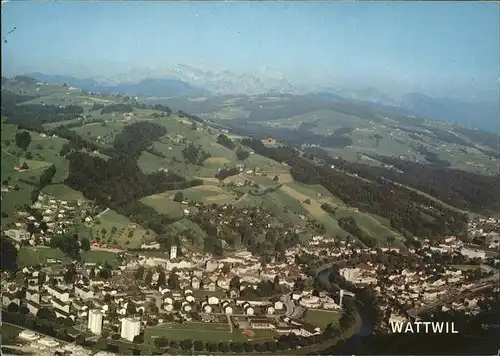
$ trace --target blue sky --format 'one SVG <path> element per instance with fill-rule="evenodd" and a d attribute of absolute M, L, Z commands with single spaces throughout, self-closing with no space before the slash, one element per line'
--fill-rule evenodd
<path fill-rule="evenodd" d="M 373 86 L 389 92 L 404 92 L 421 91 L 436 95 L 478 93 L 498 88 L 500 53 L 500 4 L 473 2 L 409 2 L 372 3 L 270 2 L 253 3 L 229 2 L 41 2 L 10 1 L 2 5 L 2 35 L 16 25 L 17 30 L 9 36 L 7 44 L 2 43 L 2 72 L 7 75 L 22 72 L 70 73 L 82 76 L 112 74 L 142 67 L 167 68 L 179 63 L 238 72 L 256 73 L 263 67 L 278 71 L 294 83 L 354 86 Z"/>

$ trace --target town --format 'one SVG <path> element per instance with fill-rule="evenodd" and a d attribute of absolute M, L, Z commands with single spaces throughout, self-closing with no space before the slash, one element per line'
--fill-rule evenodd
<path fill-rule="evenodd" d="M 498 292 L 498 273 L 499 220 L 495 218 L 471 219 L 469 233 L 476 245 L 467 244 L 452 236 L 445 236 L 440 240 L 422 240 L 419 246 L 403 251 L 398 248 L 365 248 L 354 242 L 318 235 L 307 241 L 285 249 L 282 258 L 263 258 L 247 250 L 231 252 L 219 257 L 207 252 L 192 252 L 175 243 L 168 251 L 153 256 L 147 252 L 161 250 L 160 243 L 143 244 L 138 251 L 117 250 L 118 264 L 79 262 L 64 263 L 56 259 L 49 259 L 42 265 L 27 266 L 15 275 L 4 272 L 2 276 L 2 303 L 4 310 L 3 323 L 16 324 L 11 315 L 21 315 L 26 329 L 18 336 L 40 354 L 69 351 L 72 355 L 89 354 L 92 350 L 82 346 L 94 342 L 176 348 L 214 351 L 225 350 L 229 344 L 213 346 L 207 339 L 197 340 L 204 330 L 222 335 L 235 351 L 259 350 L 258 344 L 289 335 L 304 339 L 321 335 L 327 329 L 339 326 L 339 319 L 346 314 L 345 303 L 353 294 L 344 288 L 330 289 L 317 283 L 313 265 L 322 270 L 333 268 L 326 281 L 338 286 L 344 283 L 370 288 L 378 298 L 377 308 L 385 317 L 379 328 L 387 330 L 389 323 L 414 319 L 426 309 L 458 310 L 473 314 L 479 312 L 481 301 L 494 296 L 480 294 L 485 287 L 494 286 Z M 38 199 L 27 211 L 18 210 L 18 221 L 3 234 L 16 242 L 16 248 L 27 245 L 43 249 L 58 235 L 65 234 L 75 221 L 84 224 L 96 218 L 99 209 L 80 202 L 73 204 L 41 194 Z M 230 207 L 222 206 L 210 218 L 238 216 Z M 64 326 L 52 337 L 43 332 L 30 331 L 38 323 L 38 330 L 51 330 L 55 324 Z M 113 248 L 93 240 L 88 248 L 95 251 Z M 198 206 L 199 212 L 211 208 Z"/>

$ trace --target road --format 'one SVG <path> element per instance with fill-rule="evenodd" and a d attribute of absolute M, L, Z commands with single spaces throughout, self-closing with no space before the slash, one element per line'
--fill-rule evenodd
<path fill-rule="evenodd" d="M 227 321 L 229 325 L 230 328 L 230 332 L 232 335 L 233 331 L 233 324 L 230 317 L 232 317 L 228 314 L 225 316 L 227 317 Z"/>
<path fill-rule="evenodd" d="M 286 294 L 282 296 L 282 300 L 285 305 L 286 309 L 285 315 L 291 318 L 298 319 L 302 318 L 305 311 L 305 309 L 301 307 L 295 306 L 295 304 L 290 296 L 290 294 Z"/>
<path fill-rule="evenodd" d="M 249 195 L 247 194 L 246 192 L 243 196 L 233 203 L 233 205 L 235 205 L 241 201 Z"/>
<path fill-rule="evenodd" d="M 100 217 L 102 215 L 106 213 L 111 209 L 107 208 L 106 209 L 97 215 L 96 216 L 96 217 Z"/>
<path fill-rule="evenodd" d="M 91 247 L 91 250 L 96 251 L 102 251 L 115 253 L 126 252 L 126 250 L 118 249 L 105 248 L 97 247 Z"/>

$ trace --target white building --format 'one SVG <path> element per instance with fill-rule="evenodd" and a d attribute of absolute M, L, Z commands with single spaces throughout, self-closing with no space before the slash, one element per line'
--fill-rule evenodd
<path fill-rule="evenodd" d="M 171 260 L 177 258 L 177 247 L 178 246 L 175 245 L 171 246 L 170 253 L 170 258 Z"/>
<path fill-rule="evenodd" d="M 486 252 L 481 250 L 477 250 L 468 248 L 462 248 L 460 252 L 461 252 L 461 254 L 470 258 L 476 258 L 485 259 L 486 257 Z"/>
<path fill-rule="evenodd" d="M 88 327 L 93 334 L 100 335 L 102 331 L 103 317 L 102 313 L 98 310 L 97 309 L 93 309 L 89 311 L 88 318 Z"/>
<path fill-rule="evenodd" d="M 51 338 L 47 337 L 44 338 L 39 340 L 38 342 L 43 345 L 47 347 L 49 347 L 53 348 L 59 346 L 60 344 L 59 342 Z"/>
<path fill-rule="evenodd" d="M 38 340 L 40 338 L 39 335 L 31 331 L 27 330 L 23 330 L 19 335 L 19 337 L 25 340 L 32 341 Z"/>
<path fill-rule="evenodd" d="M 352 282 L 356 281 L 359 278 L 360 274 L 360 269 L 358 268 L 343 268 L 339 270 L 340 274 L 340 275 L 346 279 L 347 281 Z"/>
<path fill-rule="evenodd" d="M 69 300 L 69 292 L 56 286 L 52 286 L 48 285 L 46 288 L 47 292 L 54 297 L 64 302 L 68 302 Z"/>
<path fill-rule="evenodd" d="M 94 292 L 85 286 L 75 286 L 75 294 L 82 299 L 86 300 L 94 297 Z"/>
<path fill-rule="evenodd" d="M 140 320 L 137 318 L 128 317 L 130 318 L 126 318 L 122 319 L 121 326 L 121 337 L 131 342 L 133 342 L 133 341 L 135 337 L 136 336 L 140 334 Z"/>

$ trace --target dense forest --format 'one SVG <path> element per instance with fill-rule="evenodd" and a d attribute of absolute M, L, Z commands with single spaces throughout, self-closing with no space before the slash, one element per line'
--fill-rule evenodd
<path fill-rule="evenodd" d="M 239 148 L 236 151 L 236 156 L 239 161 L 244 160 L 248 158 L 249 157 L 249 153 L 248 151 L 241 148 L 242 147 L 237 147 Z"/>
<path fill-rule="evenodd" d="M 333 194 L 348 204 L 366 212 L 382 215 L 390 221 L 392 227 L 407 236 L 413 235 L 430 237 L 451 234 L 464 237 L 467 233 L 467 216 L 458 212 L 438 205 L 432 200 L 403 187 L 399 187 L 381 179 L 381 172 L 373 171 L 371 166 L 359 164 L 355 167 L 363 167 L 369 175 L 372 180 L 365 180 L 350 176 L 338 170 L 329 168 L 331 163 L 323 165 L 317 165 L 301 156 L 297 150 L 288 147 L 272 148 L 266 148 L 259 139 L 243 139 L 242 144 L 252 148 L 255 152 L 280 162 L 287 162 L 292 168 L 291 173 L 295 180 L 307 184 L 321 184 Z M 331 159 L 338 165 L 341 161 Z M 346 162 L 345 165 L 352 164 Z"/>
<path fill-rule="evenodd" d="M 120 134 L 115 137 L 114 148 L 122 154 L 137 158 L 139 157 L 144 150 L 151 146 L 152 142 L 158 139 L 167 133 L 166 127 L 150 122 L 145 121 L 141 122 L 137 122 L 126 126 Z"/>
<path fill-rule="evenodd" d="M 112 113 L 112 112 L 125 113 L 133 112 L 134 106 L 130 104 L 120 103 L 116 104 L 112 104 L 104 106 L 101 110 L 101 114 Z"/>
<path fill-rule="evenodd" d="M 217 138 L 217 143 L 231 150 L 233 150 L 235 147 L 235 143 L 228 137 L 224 134 L 220 134 Z"/>
<path fill-rule="evenodd" d="M 236 175 L 239 173 L 239 169 L 237 168 L 224 168 L 226 169 L 222 169 L 214 176 L 220 180 L 223 180 L 228 177 Z"/>
<path fill-rule="evenodd" d="M 67 155 L 70 173 L 65 183 L 81 191 L 86 195 L 100 203 L 105 203 L 111 201 L 120 203 L 129 200 L 136 200 L 148 195 L 154 194 L 168 190 L 179 189 L 183 189 L 196 184 L 191 182 L 187 182 L 181 177 L 173 173 L 158 172 L 146 175 L 141 171 L 136 161 L 133 157 L 123 156 L 107 160 L 81 152 L 74 151 Z"/>
<path fill-rule="evenodd" d="M 202 184 L 201 180 L 186 181 L 181 177 L 171 173 L 158 172 L 146 175 L 140 170 L 134 157 L 126 156 L 120 156 L 106 161 L 100 158 L 76 151 L 67 154 L 69 162 L 69 176 L 64 182 L 69 186 L 82 192 L 85 197 L 98 203 L 109 207 L 150 229 L 160 234 L 165 232 L 168 224 L 172 222 L 164 215 L 158 213 L 152 208 L 140 202 L 139 199 L 149 195 L 171 190 L 183 189 Z"/>
<path fill-rule="evenodd" d="M 189 114 L 183 111 L 179 111 L 178 110 L 177 115 L 182 118 L 187 118 L 193 121 L 199 122 L 200 123 L 204 123 L 205 121 L 199 117 L 195 115 Z"/>
<path fill-rule="evenodd" d="M 197 146 L 192 143 L 191 142 L 188 146 L 183 149 L 182 154 L 185 160 L 189 163 L 195 165 L 202 166 L 204 161 L 211 156 L 209 153 L 204 150 L 201 146 Z"/>
<path fill-rule="evenodd" d="M 168 107 L 164 105 L 158 104 L 157 104 L 152 107 L 155 110 L 163 112 L 167 114 L 167 116 L 170 116 L 172 114 L 172 110 Z"/>
<path fill-rule="evenodd" d="M 7 90 L 1 90 L 1 108 L 2 116 L 8 117 L 10 122 L 18 124 L 23 128 L 30 129 L 37 131 L 43 130 L 41 125 L 48 123 L 74 119 L 79 117 L 83 112 L 83 108 L 77 105 L 59 106 L 39 104 L 26 104 L 25 102 L 35 98 L 33 97 L 16 94 Z"/>
<path fill-rule="evenodd" d="M 310 159 L 319 158 L 321 162 L 334 166 L 349 173 L 356 174 L 369 180 L 378 181 L 385 179 L 417 189 L 459 209 L 488 214 L 498 212 L 499 208 L 498 196 L 500 196 L 500 178 L 493 176 L 486 176 L 460 170 L 448 168 L 448 161 L 441 162 L 437 157 L 433 164 L 423 164 L 391 157 L 372 155 L 370 157 L 388 165 L 392 165 L 403 173 L 387 168 L 346 161 L 340 158 L 336 159 L 330 156 L 328 152 L 319 147 L 306 147 L 304 151 L 304 157 Z M 424 148 L 422 152 L 426 153 L 430 152 Z"/>
<path fill-rule="evenodd" d="M 259 125 L 243 120 L 233 120 L 226 125 L 231 128 L 234 133 L 246 136 L 249 135 L 261 139 L 265 139 L 271 137 L 291 147 L 299 147 L 304 144 L 317 144 L 325 147 L 340 148 L 351 145 L 353 142 L 351 138 L 340 135 L 319 135 L 310 131 L 296 130 Z"/>
<path fill-rule="evenodd" d="M 339 168 L 351 173 L 355 173 L 364 178 L 371 180 L 381 180 L 381 177 L 417 189 L 459 209 L 488 214 L 498 212 L 499 206 L 498 198 L 500 194 L 500 177 L 480 175 L 460 170 L 446 168 L 438 165 L 424 164 L 389 157 L 377 156 L 376 159 L 388 165 L 392 165 L 404 173 L 381 167 L 375 167 L 362 164 L 333 159 L 329 162 Z"/>
<path fill-rule="evenodd" d="M 343 135 L 352 133 L 354 131 L 354 127 L 343 127 L 336 129 L 333 134 L 334 135 Z"/>

